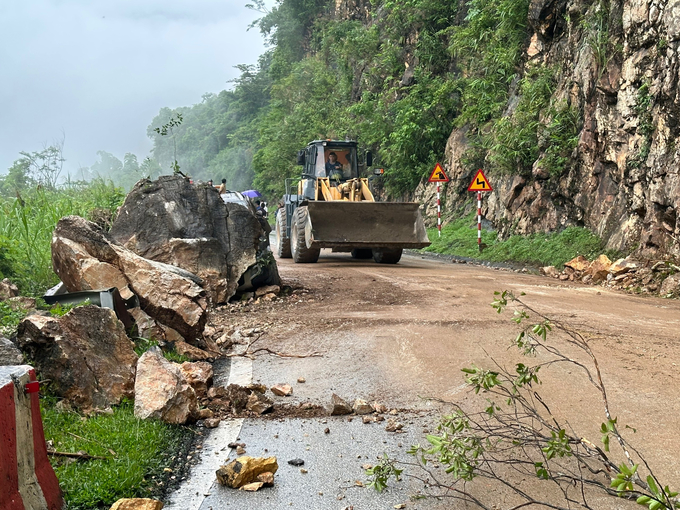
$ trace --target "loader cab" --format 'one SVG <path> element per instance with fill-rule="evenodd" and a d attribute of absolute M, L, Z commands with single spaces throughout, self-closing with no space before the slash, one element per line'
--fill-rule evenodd
<path fill-rule="evenodd" d="M 322 178 L 331 177 L 331 171 L 342 180 L 348 180 L 358 177 L 358 171 L 357 148 L 356 142 L 347 142 L 328 140 L 318 140 L 308 144 L 305 150 L 301 151 L 298 155 L 298 163 L 305 166 L 303 173 L 305 178 Z"/>

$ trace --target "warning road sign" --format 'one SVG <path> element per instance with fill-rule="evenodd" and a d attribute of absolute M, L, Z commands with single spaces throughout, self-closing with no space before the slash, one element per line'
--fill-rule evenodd
<path fill-rule="evenodd" d="M 437 163 L 430 176 L 427 182 L 449 182 L 449 178 L 439 163 Z"/>
<path fill-rule="evenodd" d="M 493 189 L 488 180 L 480 168 L 475 176 L 472 181 L 469 187 L 468 186 L 468 191 L 492 191 Z"/>

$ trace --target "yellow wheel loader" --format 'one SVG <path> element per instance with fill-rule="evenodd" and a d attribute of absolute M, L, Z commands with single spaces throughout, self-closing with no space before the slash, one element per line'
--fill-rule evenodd
<path fill-rule="evenodd" d="M 276 250 L 279 258 L 293 258 L 296 263 L 317 263 L 321 248 L 330 248 L 335 252 L 350 252 L 354 258 L 373 258 L 377 263 L 395 264 L 399 261 L 404 248 L 422 248 L 430 245 L 418 203 L 377 202 L 369 187 L 368 178 L 359 176 L 359 167 L 372 167 L 372 154 L 367 152 L 363 164 L 359 163 L 356 141 L 317 140 L 309 143 L 305 149 L 298 152 L 297 164 L 304 166 L 301 179 L 287 179 L 283 205 L 276 213 Z"/>

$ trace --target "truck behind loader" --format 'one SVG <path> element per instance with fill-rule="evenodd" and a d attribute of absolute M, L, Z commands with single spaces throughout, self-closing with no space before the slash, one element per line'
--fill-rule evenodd
<path fill-rule="evenodd" d="M 277 254 L 279 258 L 293 258 L 296 263 L 317 263 L 321 248 L 330 248 L 335 252 L 351 252 L 353 258 L 367 259 L 372 257 L 378 263 L 396 264 L 400 259 L 404 248 L 418 249 L 430 245 L 419 208 L 419 203 L 376 202 L 369 188 L 368 178 L 359 176 L 359 165 L 356 141 L 317 140 L 309 143 L 306 148 L 298 153 L 298 164 L 303 166 L 303 173 L 295 189 L 294 179 L 286 179 L 286 193 L 283 198 L 284 206 L 277 211 L 276 220 Z M 370 151 L 366 156 L 365 166 L 369 167 L 373 164 Z"/>

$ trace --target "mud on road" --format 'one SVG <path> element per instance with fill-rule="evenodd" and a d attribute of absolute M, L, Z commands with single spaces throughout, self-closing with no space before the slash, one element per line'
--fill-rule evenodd
<path fill-rule="evenodd" d="M 267 332 L 257 344 L 279 352 L 299 354 L 321 352 L 324 357 L 280 358 L 264 354 L 256 356 L 253 367 L 254 380 L 268 386 L 286 381 L 294 386 L 294 396 L 285 398 L 287 403 L 311 402 L 323 406 L 334 392 L 350 401 L 356 398 L 381 401 L 391 408 L 408 409 L 435 420 L 447 408 L 427 398 L 431 397 L 473 406 L 478 402 L 465 386 L 461 369 L 472 364 L 491 369 L 494 362 L 511 368 L 522 358 L 510 346 L 518 331 L 509 314 L 499 315 L 490 307 L 494 291 L 509 290 L 527 295 L 522 299 L 549 317 L 565 322 L 586 336 L 599 359 L 612 410 L 621 425 L 629 425 L 638 431 L 629 437 L 660 475 L 676 486 L 680 468 L 680 437 L 675 428 L 680 412 L 678 362 L 679 357 L 680 307 L 679 301 L 629 295 L 595 287 L 479 266 L 455 264 L 406 255 L 397 266 L 380 265 L 323 250 L 318 264 L 295 264 L 289 259 L 278 261 L 282 280 L 293 288 L 293 294 L 275 302 L 227 306 L 215 311 L 211 322 L 233 328 L 263 327 Z M 577 433 L 599 444 L 599 426 L 605 420 L 599 398 L 582 374 L 567 367 L 556 366 L 544 374 L 540 392 L 550 402 L 552 413 L 566 418 Z M 300 376 L 307 380 L 304 384 L 295 383 Z"/>

